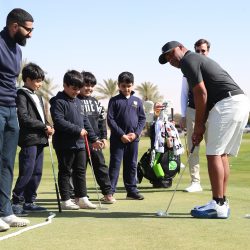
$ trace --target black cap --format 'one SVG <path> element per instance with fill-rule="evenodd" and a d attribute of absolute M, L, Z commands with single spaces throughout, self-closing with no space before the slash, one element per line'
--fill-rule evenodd
<path fill-rule="evenodd" d="M 177 41 L 169 41 L 171 42 L 167 42 L 162 48 L 162 53 L 159 57 L 159 62 L 160 64 L 164 64 L 168 62 L 165 57 L 165 54 L 171 50 L 179 46 L 182 46 L 182 44 Z"/>

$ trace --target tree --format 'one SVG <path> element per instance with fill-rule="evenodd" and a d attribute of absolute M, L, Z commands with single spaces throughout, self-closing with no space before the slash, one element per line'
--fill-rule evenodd
<path fill-rule="evenodd" d="M 23 84 L 22 77 L 22 71 L 25 65 L 29 63 L 28 62 L 27 59 L 23 59 L 25 60 L 22 60 L 21 64 L 21 68 L 20 73 L 18 76 L 17 81 L 17 87 L 21 88 Z"/>
<path fill-rule="evenodd" d="M 116 80 L 108 79 L 109 80 L 104 80 L 104 84 L 100 84 L 100 83 L 96 86 L 95 91 L 101 95 L 95 97 L 99 100 L 104 99 L 109 99 L 114 96 L 118 93 L 118 85 Z"/>
<path fill-rule="evenodd" d="M 143 101 L 152 100 L 150 101 L 157 102 L 161 101 L 165 98 L 161 95 L 160 94 L 158 88 L 158 86 L 150 82 L 146 82 L 142 83 L 135 88 L 136 92 L 137 90 L 140 96 L 141 96 Z"/>

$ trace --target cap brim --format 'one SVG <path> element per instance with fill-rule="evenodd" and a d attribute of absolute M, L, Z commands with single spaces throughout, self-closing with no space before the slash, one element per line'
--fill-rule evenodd
<path fill-rule="evenodd" d="M 166 58 L 165 59 L 165 55 L 167 52 L 164 53 L 159 56 L 159 60 L 158 58 L 160 64 L 166 64 L 168 62 Z"/>

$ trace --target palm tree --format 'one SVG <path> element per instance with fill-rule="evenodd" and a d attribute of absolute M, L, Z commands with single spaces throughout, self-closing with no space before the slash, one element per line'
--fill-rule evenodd
<path fill-rule="evenodd" d="M 117 82 L 116 80 L 108 79 L 109 80 L 104 80 L 104 84 L 100 84 L 100 83 L 96 86 L 95 91 L 101 95 L 95 97 L 99 100 L 104 99 L 109 99 L 114 96 L 118 93 L 118 87 Z"/>
<path fill-rule="evenodd" d="M 44 83 L 41 87 L 37 92 L 37 93 L 43 97 L 44 101 L 44 103 L 45 113 L 51 123 L 51 120 L 49 110 L 49 102 L 50 98 L 54 96 L 53 92 L 51 92 L 59 86 L 53 84 L 53 79 L 49 78 L 46 78 L 44 79 Z"/>
<path fill-rule="evenodd" d="M 135 88 L 135 90 L 139 92 L 140 96 L 141 96 L 143 101 L 151 100 L 153 102 L 157 102 L 162 101 L 164 97 L 159 93 L 158 86 L 150 82 L 146 82 L 142 83 Z"/>
<path fill-rule="evenodd" d="M 22 60 L 21 64 L 21 68 L 20 73 L 18 76 L 17 81 L 17 87 L 21 88 L 23 84 L 22 77 L 22 73 L 21 73 L 25 65 L 29 63 L 28 62 L 27 59 L 23 59 L 25 60 Z"/>

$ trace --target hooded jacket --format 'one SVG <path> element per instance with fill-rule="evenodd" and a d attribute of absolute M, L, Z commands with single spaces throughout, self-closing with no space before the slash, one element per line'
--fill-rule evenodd
<path fill-rule="evenodd" d="M 77 98 L 71 98 L 63 92 L 59 92 L 56 96 L 50 99 L 50 103 L 51 107 L 50 110 L 52 118 L 54 125 L 55 132 L 52 139 L 53 145 L 56 150 L 77 149 L 85 149 L 84 139 L 80 137 L 81 130 L 83 129 L 87 130 L 90 142 L 94 142 L 98 140 L 98 138 L 95 134 L 86 115 L 84 114 L 84 110 L 81 105 L 81 101 Z"/>
<path fill-rule="evenodd" d="M 19 136 L 19 140 L 18 144 L 20 147 L 25 146 L 43 145 L 48 146 L 48 139 L 46 133 L 47 126 L 45 125 L 50 125 L 45 116 L 44 107 L 43 101 L 41 96 L 37 95 L 40 101 L 43 112 L 43 118 L 40 114 L 32 97 L 31 98 L 32 91 L 25 88 L 22 88 L 17 91 L 17 96 L 16 100 L 17 106 L 17 112 L 20 129 Z M 45 122 L 44 124 L 43 119 Z"/>

